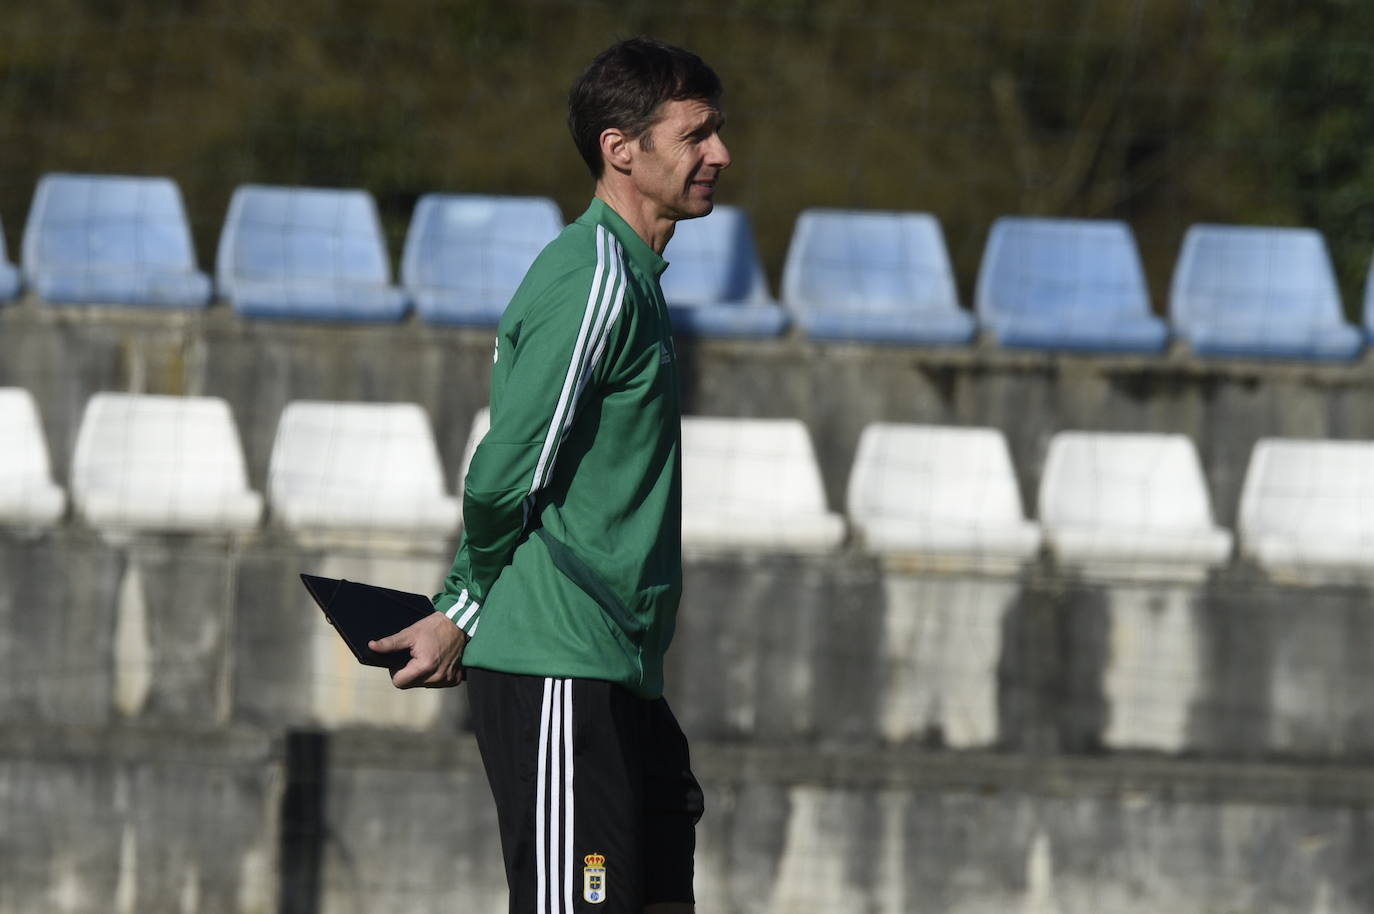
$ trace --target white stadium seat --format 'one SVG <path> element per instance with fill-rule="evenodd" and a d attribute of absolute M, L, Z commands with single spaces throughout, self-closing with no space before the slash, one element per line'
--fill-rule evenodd
<path fill-rule="evenodd" d="M 796 419 L 744 419 L 685 417 L 682 422 L 683 494 L 683 547 L 717 550 L 824 552 L 837 549 L 845 534 L 844 520 L 827 509 L 819 468 L 805 424 Z"/>
<path fill-rule="evenodd" d="M 877 423 L 866 426 L 861 436 L 849 482 L 847 501 L 849 519 L 868 549 L 874 552 L 958 556 L 1019 561 L 1033 558 L 1041 543 L 1039 526 L 1026 520 L 1004 434 L 996 429 Z"/>
<path fill-rule="evenodd" d="M 1214 524 L 1200 461 L 1189 437 L 1173 434 L 1060 432 L 1052 438 L 1040 490 L 1039 515 L 1053 553 L 1063 563 L 1088 565 L 1102 563 L 1128 567 L 1201 571 L 1228 561 L 1234 540 L 1230 532 Z"/>
<path fill-rule="evenodd" d="M 446 537 L 456 532 L 459 514 L 458 500 L 446 494 L 439 455 L 428 417 L 419 405 L 408 403 L 370 403 L 297 401 L 287 404 L 280 419 L 269 463 L 268 494 L 272 512 L 286 527 L 296 530 L 327 530 L 372 531 Z"/>
<path fill-rule="evenodd" d="M 53 482 L 49 454 L 44 438 L 36 405 L 30 392 L 21 388 L 0 388 L 0 440 L 6 443 L 0 450 L 0 524 L 25 526 L 49 526 L 55 524 L 65 511 L 66 493 Z"/>
<path fill-rule="evenodd" d="M 1258 441 L 1251 455 L 1242 490 L 1238 525 L 1242 554 L 1266 568 L 1328 567 L 1367 568 L 1374 566 L 1374 442 L 1270 438 Z"/>
<path fill-rule="evenodd" d="M 240 440 L 228 404 L 221 398 L 99 393 L 88 400 L 78 433 L 71 474 L 72 499 L 77 510 L 93 527 L 165 531 L 233 531 L 256 527 L 262 515 L 262 495 L 249 489 Z"/>

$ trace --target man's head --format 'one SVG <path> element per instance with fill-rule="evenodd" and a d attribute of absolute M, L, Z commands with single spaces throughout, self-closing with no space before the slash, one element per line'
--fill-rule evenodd
<path fill-rule="evenodd" d="M 569 124 L 579 149 L 598 184 L 597 192 L 659 252 L 671 237 L 675 221 L 704 216 L 711 212 L 719 173 L 730 164 L 730 155 L 718 133 L 724 121 L 719 107 L 720 79 L 695 54 L 650 39 L 638 38 L 617 43 L 595 59 L 574 85 L 569 100 Z"/>
<path fill-rule="evenodd" d="M 722 89 L 719 77 L 698 56 L 688 51 L 652 39 L 640 37 L 619 42 L 597 56 L 576 81 L 570 93 L 568 121 L 575 143 L 593 178 L 601 178 L 605 167 L 601 144 L 602 134 L 608 129 L 616 129 L 646 149 L 652 150 L 651 128 L 662 118 L 664 105 L 673 101 L 699 101 L 717 110 Z"/>

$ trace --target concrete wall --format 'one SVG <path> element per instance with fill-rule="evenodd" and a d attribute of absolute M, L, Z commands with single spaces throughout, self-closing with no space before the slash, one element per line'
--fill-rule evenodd
<path fill-rule="evenodd" d="M 735 914 L 833 912 L 1368 912 L 1374 905 L 1366 868 L 1374 848 L 1374 673 L 1369 580 L 1273 580 L 1240 561 L 1201 581 L 1098 578 L 1042 560 L 1003 574 L 883 563 L 851 546 L 831 557 L 690 555 L 668 695 L 693 741 L 695 765 L 709 795 L 698 854 L 700 910 Z M 452 548 L 301 543 L 270 525 L 243 537 L 143 536 L 112 539 L 71 520 L 41 535 L 0 530 L 0 912 L 268 912 L 330 914 L 431 905 L 458 911 L 503 911 L 504 892 L 491 803 L 469 734 L 463 689 L 398 693 L 378 671 L 358 667 L 309 600 L 296 575 L 312 571 L 420 591 L 438 586 Z M 993 425 L 1007 430 L 1027 497 L 1033 496 L 1048 435 L 1061 427 L 1184 430 L 1200 444 L 1220 520 L 1230 523 L 1251 442 L 1264 434 L 1374 437 L 1359 400 L 1374 380 L 1368 365 L 1307 367 L 1201 363 L 1182 357 L 1124 359 L 818 346 L 786 341 L 682 344 L 691 411 L 706 414 L 803 417 L 812 427 L 833 505 L 839 506 L 859 429 L 874 419 Z M 0 309 L 0 380 L 35 392 L 62 481 L 83 404 L 98 389 L 225 395 L 242 430 L 254 486 L 262 489 L 277 415 L 289 399 L 415 400 L 430 410 L 447 465 L 456 471 L 473 413 L 485 403 L 490 334 L 423 327 L 322 327 L 237 321 L 221 309 L 190 316 L 22 306 Z"/>
<path fill-rule="evenodd" d="M 1059 912 L 1063 914 L 1210 912 L 1360 914 L 1374 905 L 1367 875 L 1374 782 L 1367 770 L 1327 769 L 1319 780 L 1310 770 L 1125 759 L 1029 759 L 983 754 L 824 752 L 698 743 L 694 759 L 710 805 L 699 831 L 696 883 L 700 910 L 743 914 Z M 6 826 L 0 840 L 0 912 L 216 912 L 449 910 L 498 914 L 506 909 L 494 815 L 473 744 L 468 738 L 346 729 L 321 736 L 322 767 L 306 769 L 317 779 L 292 781 L 287 740 L 255 730 L 178 735 L 164 728 L 42 729 L 41 734 L 0 727 L 0 806 Z M 317 798 L 319 814 L 293 818 L 292 790 Z"/>
<path fill-rule="evenodd" d="M 823 559 L 782 556 L 692 556 L 667 679 L 679 716 L 692 734 L 707 741 L 779 743 L 810 748 L 865 746 L 1067 754 L 1141 751 L 1219 760 L 1283 760 L 1351 764 L 1374 760 L 1374 625 L 1368 584 L 1281 584 L 1241 566 L 1200 583 L 1088 580 L 1039 564 L 1010 577 L 903 572 L 855 552 Z M 359 667 L 319 614 L 297 578 L 304 571 L 429 592 L 438 587 L 449 561 L 444 553 L 368 553 L 301 546 L 273 529 L 245 542 L 167 535 L 111 544 L 92 531 L 69 527 L 32 539 L 0 534 L 0 722 L 98 726 L 321 728 L 382 725 L 420 732 L 459 732 L 467 714 L 460 689 L 399 694 L 374 670 Z"/>
<path fill-rule="evenodd" d="M 814 911 L 1365 911 L 1373 901 L 1363 867 L 1374 848 L 1374 775 L 1360 767 L 1373 755 L 1374 671 L 1370 666 L 1367 586 L 1278 584 L 1238 567 L 1202 583 L 1088 581 L 1041 563 L 1010 576 L 911 573 L 852 552 L 829 558 L 692 555 L 669 675 L 669 696 L 690 736 L 711 807 L 701 829 L 698 885 L 704 911 L 798 914 Z M 501 911 L 504 893 L 491 804 L 470 737 L 463 689 L 398 693 L 378 670 L 358 667 L 310 601 L 296 575 L 311 570 L 426 591 L 446 570 L 442 552 L 360 552 L 300 545 L 274 529 L 243 540 L 171 536 L 112 541 L 74 524 L 37 538 L 0 536 L 0 911 L 212 912 L 402 910 L 429 899 L 456 910 Z"/>

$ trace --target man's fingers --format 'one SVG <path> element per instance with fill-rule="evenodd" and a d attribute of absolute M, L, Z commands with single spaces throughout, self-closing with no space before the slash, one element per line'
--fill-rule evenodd
<path fill-rule="evenodd" d="M 368 646 L 372 651 L 379 653 L 389 653 L 410 648 L 411 638 L 405 637 L 406 629 L 402 631 L 380 639 L 369 641 Z"/>
<path fill-rule="evenodd" d="M 421 684 L 431 671 L 426 669 L 426 665 L 418 658 L 412 657 L 410 661 L 403 667 L 393 672 L 391 677 L 394 686 L 401 689 L 407 689 Z"/>
<path fill-rule="evenodd" d="M 442 688 L 457 685 L 464 680 L 464 671 L 461 666 L 451 667 L 443 667 L 418 657 L 412 657 L 409 663 L 392 673 L 393 685 L 401 689 L 417 687 Z"/>
<path fill-rule="evenodd" d="M 465 681 L 465 669 L 460 666 L 456 670 L 443 673 L 436 673 L 420 685 L 427 688 L 446 688 L 461 684 Z"/>

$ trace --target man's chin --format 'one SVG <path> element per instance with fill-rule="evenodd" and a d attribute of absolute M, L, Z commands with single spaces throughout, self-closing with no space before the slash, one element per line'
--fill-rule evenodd
<path fill-rule="evenodd" d="M 710 214 L 713 210 L 714 206 L 714 201 L 709 198 L 704 198 L 699 200 L 693 201 L 692 205 L 681 208 L 676 216 L 676 221 L 680 221 L 703 217 Z"/>

